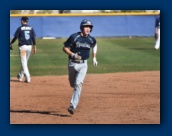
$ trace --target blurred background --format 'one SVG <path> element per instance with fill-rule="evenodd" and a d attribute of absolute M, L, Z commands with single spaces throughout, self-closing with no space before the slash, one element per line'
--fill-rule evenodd
<path fill-rule="evenodd" d="M 88 19 L 92 21 L 94 27 L 91 34 L 97 37 L 131 37 L 136 36 L 149 37 L 154 36 L 155 24 L 155 19 L 159 16 L 160 10 L 10 10 L 10 38 L 12 38 L 15 32 L 16 28 L 21 25 L 20 20 L 21 16 L 29 16 L 29 23 L 35 30 L 38 38 L 66 38 L 72 33 L 80 31 L 80 24 L 83 19 Z"/>
<path fill-rule="evenodd" d="M 161 11 L 159 10 L 12 10 L 11 9 L 10 14 L 58 14 L 73 13 L 128 13 L 135 12 L 133 13 L 137 12 L 138 14 L 138 12 L 153 13 L 157 13 Z"/>

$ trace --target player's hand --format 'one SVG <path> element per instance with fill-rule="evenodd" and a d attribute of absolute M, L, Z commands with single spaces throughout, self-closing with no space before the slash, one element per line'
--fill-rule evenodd
<path fill-rule="evenodd" d="M 13 48 L 11 44 L 10 46 L 10 50 L 13 50 Z"/>
<path fill-rule="evenodd" d="M 71 59 L 77 60 L 81 60 L 83 58 L 81 56 L 76 53 L 72 53 L 71 57 L 73 58 Z"/>
<path fill-rule="evenodd" d="M 95 59 L 97 58 L 93 58 L 93 65 L 95 68 L 98 64 L 97 60 Z"/>
<path fill-rule="evenodd" d="M 33 54 L 36 54 L 36 45 L 34 45 L 33 50 Z"/>

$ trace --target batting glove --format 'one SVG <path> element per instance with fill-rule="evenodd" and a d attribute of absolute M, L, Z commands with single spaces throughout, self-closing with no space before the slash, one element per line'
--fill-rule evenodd
<path fill-rule="evenodd" d="M 98 65 L 98 63 L 96 59 L 97 58 L 93 58 L 93 65 L 94 67 Z"/>
<path fill-rule="evenodd" d="M 71 58 L 75 60 L 81 60 L 83 58 L 81 56 L 76 53 L 72 53 Z"/>

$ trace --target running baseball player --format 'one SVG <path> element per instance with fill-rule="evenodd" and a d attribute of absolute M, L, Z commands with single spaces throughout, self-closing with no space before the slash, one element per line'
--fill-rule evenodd
<path fill-rule="evenodd" d="M 78 32 L 71 35 L 70 36 L 64 44 L 63 50 L 69 57 L 68 69 L 70 86 L 74 88 L 73 93 L 68 111 L 70 114 L 74 114 L 75 111 L 79 102 L 80 97 L 82 89 L 82 85 L 87 72 L 87 60 L 90 56 L 90 48 L 92 48 L 93 58 L 93 66 L 97 66 L 98 63 L 96 59 L 97 48 L 96 39 L 88 34 L 93 30 L 93 27 L 92 22 L 89 20 L 86 19 L 81 22 L 80 27 L 81 32 Z"/>
<path fill-rule="evenodd" d="M 157 49 L 159 49 L 160 45 L 160 18 L 159 16 L 156 20 L 155 25 L 155 38 L 156 40 L 154 48 Z"/>
<path fill-rule="evenodd" d="M 29 21 L 28 17 L 22 17 L 21 20 L 21 26 L 18 28 L 17 29 L 12 40 L 10 44 L 10 48 L 11 50 L 13 49 L 12 45 L 16 40 L 18 37 L 19 56 L 20 54 L 21 67 L 18 75 L 17 76 L 18 80 L 20 81 L 24 80 L 23 79 L 25 75 L 25 81 L 26 83 L 30 83 L 31 80 L 29 71 L 28 66 L 28 62 L 32 49 L 32 44 L 33 46 L 33 54 L 36 54 L 36 47 L 35 34 L 34 29 L 30 26 L 28 25 L 28 21 Z"/>

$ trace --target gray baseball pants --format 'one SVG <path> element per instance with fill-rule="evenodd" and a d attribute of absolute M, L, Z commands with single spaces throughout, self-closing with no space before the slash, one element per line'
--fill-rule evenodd
<path fill-rule="evenodd" d="M 70 105 L 74 107 L 75 110 L 79 102 L 80 97 L 82 90 L 82 85 L 87 72 L 88 64 L 87 66 L 87 61 L 86 59 L 84 63 L 79 63 L 69 62 L 68 66 L 69 78 L 70 86 L 74 88 L 73 93 L 71 100 L 71 101 Z"/>

